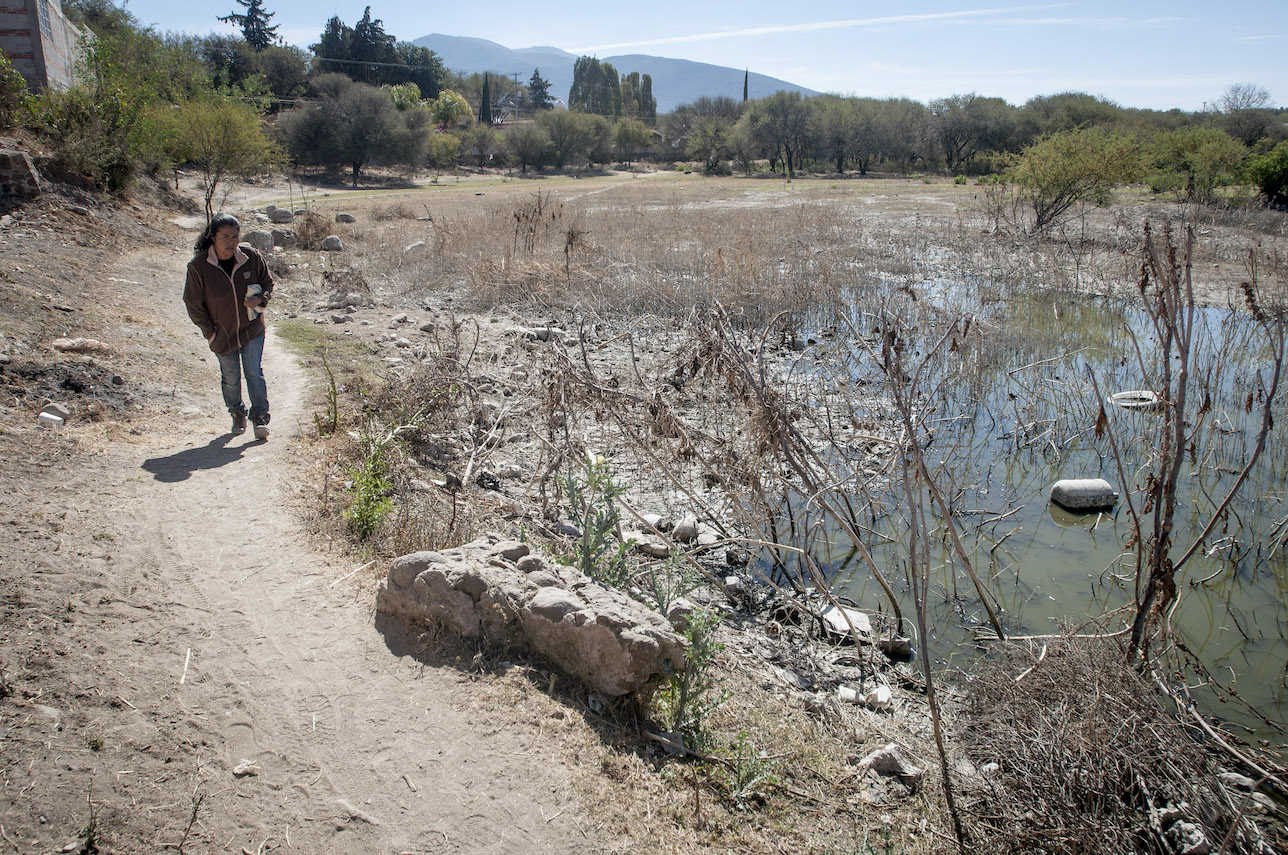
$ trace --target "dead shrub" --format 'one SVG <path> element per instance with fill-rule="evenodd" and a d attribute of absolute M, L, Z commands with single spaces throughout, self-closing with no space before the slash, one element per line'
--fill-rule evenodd
<path fill-rule="evenodd" d="M 979 853 L 1171 853 L 1182 850 L 1181 837 L 1200 831 L 1214 851 L 1226 840 L 1225 852 L 1255 852 L 1265 842 L 1257 828 L 1244 817 L 1245 796 L 1232 797 L 1220 782 L 1212 756 L 1196 743 L 1162 704 L 1152 684 L 1131 667 L 1119 646 L 1100 640 L 1066 638 L 1049 642 L 1042 657 L 1022 643 L 1008 644 L 990 659 L 981 661 L 968 687 L 958 727 L 958 742 L 982 775 L 962 795 L 974 845 Z"/>
<path fill-rule="evenodd" d="M 308 211 L 295 218 L 293 225 L 297 246 L 301 249 L 312 251 L 321 251 L 323 240 L 332 233 L 332 224 L 324 217 L 313 211 Z"/>
<path fill-rule="evenodd" d="M 407 203 L 402 201 L 383 204 L 377 204 L 372 206 L 370 214 L 372 219 L 378 221 L 384 221 L 400 219 L 416 220 L 419 214 Z"/>

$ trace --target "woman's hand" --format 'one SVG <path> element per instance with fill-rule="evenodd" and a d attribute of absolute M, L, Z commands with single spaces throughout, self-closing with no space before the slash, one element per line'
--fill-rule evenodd
<path fill-rule="evenodd" d="M 261 308 L 266 305 L 267 301 L 263 298 L 259 296 L 248 296 L 243 301 L 243 305 L 248 308 Z"/>

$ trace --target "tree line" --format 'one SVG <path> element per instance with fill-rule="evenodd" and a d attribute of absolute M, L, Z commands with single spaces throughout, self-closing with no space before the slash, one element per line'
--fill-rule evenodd
<path fill-rule="evenodd" d="M 347 170 L 356 183 L 370 165 L 445 170 L 464 164 L 528 170 L 644 160 L 693 163 L 709 173 L 853 173 L 914 171 L 990 178 L 1014 188 L 1039 184 L 1038 155 L 1086 170 L 1101 156 L 1098 179 L 1140 180 L 1195 201 L 1211 201 L 1225 184 L 1251 180 L 1271 200 L 1282 203 L 1288 128 L 1265 90 L 1249 83 L 1232 86 L 1205 112 L 1137 110 L 1080 91 L 1037 97 L 1020 106 L 970 92 L 922 103 L 907 98 L 811 97 L 784 91 L 756 100 L 705 96 L 658 117 L 649 74 L 619 74 L 612 65 L 587 56 L 577 59 L 566 111 L 553 109 L 555 99 L 537 68 L 526 84 L 497 74 L 453 74 L 432 51 L 389 35 L 368 6 L 353 27 L 333 15 L 308 51 L 281 45 L 262 0 L 233 0 L 241 9 L 216 17 L 241 29 L 241 36 L 158 34 L 108 0 L 66 0 L 65 9 L 95 32 L 79 87 L 34 98 L 0 74 L 0 123 L 26 122 L 56 142 L 57 160 L 109 190 L 123 190 L 140 168 L 162 173 L 184 163 L 201 168 L 211 198 L 225 175 L 285 163 Z M 516 115 L 536 120 L 499 123 Z"/>

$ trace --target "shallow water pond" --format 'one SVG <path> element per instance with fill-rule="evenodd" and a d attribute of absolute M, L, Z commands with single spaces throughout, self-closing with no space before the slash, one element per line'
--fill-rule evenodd
<path fill-rule="evenodd" d="M 1130 623 L 1136 583 L 1128 503 L 1141 510 L 1148 473 L 1158 457 L 1160 411 L 1122 408 L 1101 401 L 1116 392 L 1165 389 L 1160 367 L 1151 358 L 1159 339 L 1146 314 L 1129 303 L 1046 294 L 1005 296 L 973 284 L 935 289 L 899 322 L 927 467 L 952 506 L 955 527 L 1009 634 L 1050 634 L 1122 608 L 1107 624 L 1116 630 Z M 1272 429 L 1266 450 L 1236 499 L 1177 577 L 1181 600 L 1171 622 L 1193 657 L 1186 682 L 1194 689 L 1209 676 L 1233 692 L 1223 700 L 1200 688 L 1195 698 L 1245 737 L 1281 745 L 1286 737 L 1259 716 L 1282 723 L 1288 686 L 1288 501 L 1288 444 Z M 1245 312 L 1206 308 L 1196 313 L 1187 416 L 1201 427 L 1183 458 L 1172 557 L 1178 558 L 1206 525 L 1252 451 L 1271 367 L 1264 334 Z M 908 527 L 892 449 L 885 458 L 834 453 L 830 464 L 848 485 L 850 502 L 863 508 L 865 544 L 897 592 L 905 617 L 913 613 L 906 566 Z M 965 669 L 980 650 L 975 634 L 988 626 L 988 617 L 939 520 L 932 519 L 931 649 L 936 659 Z M 827 571 L 832 587 L 866 608 L 881 608 L 884 595 L 849 538 L 811 503 L 794 496 L 785 528 L 811 534 L 804 545 Z M 866 345 L 853 336 L 831 336 L 794 372 L 799 393 L 834 401 L 837 388 L 878 388 L 885 382 L 872 344 L 874 319 L 861 315 L 848 328 L 869 337 Z M 1077 515 L 1048 502 L 1051 484 L 1065 478 L 1105 478 L 1123 496 L 1109 512 Z M 849 398 L 847 419 L 892 425 L 888 407 Z M 1282 389 L 1273 416 L 1286 423 Z M 777 572 L 802 573 L 789 556 Z"/>

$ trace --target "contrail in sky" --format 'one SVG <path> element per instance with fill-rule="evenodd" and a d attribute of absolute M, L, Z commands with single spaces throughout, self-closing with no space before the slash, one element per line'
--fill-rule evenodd
<path fill-rule="evenodd" d="M 582 53 L 631 47 L 650 46 L 790 33 L 801 33 L 840 28 L 869 27 L 905 23 L 915 23 L 1001 15 L 1069 7 L 1072 3 L 1057 3 L 1042 5 L 993 8 L 937 13 L 912 14 L 860 19 L 855 19 L 752 27 L 678 36 L 596 45 L 578 48 L 567 48 L 569 52 Z"/>

